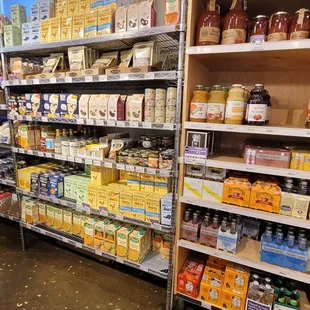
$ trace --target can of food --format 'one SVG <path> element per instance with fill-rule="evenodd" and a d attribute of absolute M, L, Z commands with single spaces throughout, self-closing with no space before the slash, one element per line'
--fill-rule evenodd
<path fill-rule="evenodd" d="M 155 116 L 155 123 L 165 123 L 166 118 L 164 117 L 166 116 Z"/>
<path fill-rule="evenodd" d="M 169 123 L 176 123 L 176 115 L 173 116 L 173 115 L 170 116 L 166 115 L 166 121 L 164 122 Z"/>
<path fill-rule="evenodd" d="M 145 107 L 155 107 L 155 89 L 148 88 L 146 89 L 145 90 Z"/>
<path fill-rule="evenodd" d="M 174 107 L 176 106 L 177 92 L 177 88 L 173 87 L 169 87 L 167 90 L 166 106 L 174 106 Z"/>
<path fill-rule="evenodd" d="M 166 105 L 166 90 L 164 89 L 158 88 L 157 90 L 156 88 L 155 103 L 155 107 L 165 107 Z"/>

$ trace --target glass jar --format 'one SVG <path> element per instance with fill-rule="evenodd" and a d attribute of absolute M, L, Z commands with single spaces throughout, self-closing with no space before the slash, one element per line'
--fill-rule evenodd
<path fill-rule="evenodd" d="M 267 40 L 268 30 L 268 19 L 266 15 L 258 15 L 251 20 L 250 25 L 250 29 L 249 38 L 248 42 L 261 41 L 265 41 Z"/>
<path fill-rule="evenodd" d="M 190 121 L 197 122 L 206 122 L 207 112 L 207 103 L 210 96 L 210 93 L 208 93 L 203 85 L 197 85 L 195 91 L 193 92 L 193 96 L 190 105 Z"/>
<path fill-rule="evenodd" d="M 139 163 L 139 154 L 136 153 L 136 152 L 132 152 L 128 154 L 127 160 L 127 164 L 130 165 L 138 165 Z"/>
<path fill-rule="evenodd" d="M 296 40 L 307 39 L 309 38 L 310 28 L 310 10 L 306 9 L 301 9 L 297 11 L 292 19 L 292 22 L 290 28 L 289 35 L 289 39 L 292 40 Z"/>
<path fill-rule="evenodd" d="M 148 167 L 148 161 L 149 153 L 147 152 L 141 152 L 140 155 L 139 162 L 139 166 L 146 167 Z"/>
<path fill-rule="evenodd" d="M 207 122 L 210 123 L 224 123 L 225 108 L 226 102 L 225 96 L 226 94 L 225 92 L 220 85 L 214 85 L 212 91 L 211 90 L 211 95 L 208 101 L 207 110 Z"/>
<path fill-rule="evenodd" d="M 172 137 L 163 137 L 161 141 L 161 146 L 164 148 L 169 149 L 167 148 L 172 148 L 173 146 L 173 142 Z"/>
<path fill-rule="evenodd" d="M 151 149 L 153 146 L 153 138 L 149 137 L 145 137 L 143 141 L 142 140 L 142 144 L 143 148 L 147 149 Z"/>
<path fill-rule="evenodd" d="M 288 37 L 290 18 L 288 13 L 283 11 L 279 11 L 281 12 L 274 13 L 271 17 L 269 23 L 268 37 L 268 41 L 279 41 L 286 40 L 289 38 Z"/>
<path fill-rule="evenodd" d="M 154 152 L 150 152 L 148 158 L 148 167 L 153 168 L 159 168 L 159 152 L 157 151 L 152 151 Z"/>
<path fill-rule="evenodd" d="M 225 124 L 227 124 L 242 125 L 245 108 L 245 104 L 244 91 L 241 84 L 234 84 L 230 90 L 229 93 L 227 100 L 225 115 Z"/>
<path fill-rule="evenodd" d="M 251 96 L 248 102 L 246 110 L 246 114 L 245 123 L 248 125 L 265 125 L 266 123 L 266 119 L 268 118 L 267 113 L 268 115 L 268 103 L 267 92 L 264 88 L 264 84 L 256 84 L 254 89 L 251 92 Z"/>
<path fill-rule="evenodd" d="M 197 30 L 196 45 L 198 46 L 219 44 L 220 39 L 221 25 L 221 17 L 216 10 L 216 5 L 215 0 L 209 0 L 207 3 L 207 7 L 206 9 L 199 18 Z"/>
<path fill-rule="evenodd" d="M 41 133 L 40 142 L 41 146 L 40 150 L 43 152 L 46 152 L 46 139 L 48 134 L 49 128 L 48 126 L 41 126 Z"/>
<path fill-rule="evenodd" d="M 162 169 L 172 169 L 173 159 L 174 152 L 170 150 L 168 150 L 160 153 L 159 162 L 159 168 Z"/>
<path fill-rule="evenodd" d="M 123 152 L 119 152 L 118 155 L 118 163 L 127 164 L 127 161 L 128 153 L 124 151 Z"/>
<path fill-rule="evenodd" d="M 55 151 L 55 142 L 56 134 L 55 129 L 51 128 L 48 128 L 46 139 L 46 143 L 45 141 L 46 147 L 46 152 L 54 153 Z"/>
<path fill-rule="evenodd" d="M 248 22 L 248 15 L 245 11 L 244 0 L 233 0 L 233 2 L 229 12 L 225 17 L 223 23 L 222 41 L 220 43 L 224 44 L 246 43 L 246 38 Z"/>

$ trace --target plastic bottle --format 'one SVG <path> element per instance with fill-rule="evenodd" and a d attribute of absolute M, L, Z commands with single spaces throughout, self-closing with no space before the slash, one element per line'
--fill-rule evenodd
<path fill-rule="evenodd" d="M 229 93 L 227 100 L 225 116 L 225 124 L 229 124 L 242 125 L 244 116 L 245 106 L 244 91 L 241 84 L 234 84 L 230 90 Z"/>

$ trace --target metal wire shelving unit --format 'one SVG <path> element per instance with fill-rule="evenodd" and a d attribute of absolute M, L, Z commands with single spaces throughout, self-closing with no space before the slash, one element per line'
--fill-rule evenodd
<path fill-rule="evenodd" d="M 154 27 L 149 29 L 122 33 L 116 33 L 98 37 L 80 40 L 74 40 L 32 45 L 1 48 L 1 55 L 3 70 L 3 83 L 6 99 L 8 99 L 11 93 L 30 92 L 34 89 L 42 91 L 57 89 L 63 91 L 71 90 L 80 93 L 109 90 L 113 92 L 120 89 L 123 91 L 142 90 L 147 87 L 166 87 L 173 86 L 177 88 L 176 124 L 162 124 L 123 122 L 115 122 L 92 120 L 77 120 L 51 119 L 42 117 L 38 119 L 29 116 L 9 115 L 12 140 L 12 153 L 15 164 L 15 175 L 17 181 L 17 156 L 23 154 L 64 161 L 63 160 L 85 164 L 90 164 L 130 171 L 135 171 L 172 177 L 172 187 L 173 203 L 170 227 L 158 224 L 140 223 L 128 218 L 120 218 L 115 215 L 93 210 L 76 203 L 60 199 L 50 199 L 46 197 L 34 197 L 58 204 L 87 214 L 100 215 L 121 220 L 168 233 L 172 239 L 169 259 L 164 259 L 151 251 L 140 265 L 102 252 L 84 245 L 83 240 L 41 225 L 29 225 L 16 218 L 4 216 L 15 221 L 19 221 L 22 249 L 26 251 L 25 234 L 25 229 L 47 236 L 70 246 L 81 249 L 86 252 L 136 268 L 167 280 L 167 289 L 166 310 L 171 309 L 173 300 L 174 253 L 175 233 L 175 221 L 178 177 L 178 158 L 180 142 L 183 79 L 185 44 L 186 16 L 187 0 L 181 0 L 181 20 L 179 25 L 173 25 Z M 162 131 L 173 132 L 175 140 L 175 157 L 173 163 L 173 169 L 169 171 L 152 171 L 146 167 L 143 171 L 138 167 L 130 167 L 93 160 L 84 159 L 64 158 L 46 154 L 38 151 L 26 151 L 18 148 L 15 142 L 15 134 L 14 123 L 17 121 L 29 122 L 33 121 L 45 123 L 49 122 L 64 124 L 95 126 L 102 128 L 108 127 L 121 129 Z M 10 57 L 45 56 L 52 52 L 65 52 L 70 46 L 84 45 L 104 51 L 119 50 L 131 47 L 137 42 L 146 40 L 153 40 L 158 43 L 161 53 L 178 52 L 178 69 L 174 71 L 162 71 L 142 73 L 130 73 L 114 75 L 101 75 L 89 77 L 77 77 L 23 80 L 8 80 L 8 61 Z M 16 189 L 21 212 L 21 202 L 23 196 L 32 197 L 31 193 Z"/>

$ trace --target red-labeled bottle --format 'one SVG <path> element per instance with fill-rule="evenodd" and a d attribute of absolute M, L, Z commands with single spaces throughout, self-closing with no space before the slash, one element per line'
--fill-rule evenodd
<path fill-rule="evenodd" d="M 207 0 L 207 8 L 199 18 L 197 30 L 196 45 L 198 46 L 219 44 L 220 40 L 221 28 L 221 17 L 216 9 L 216 0 Z"/>

